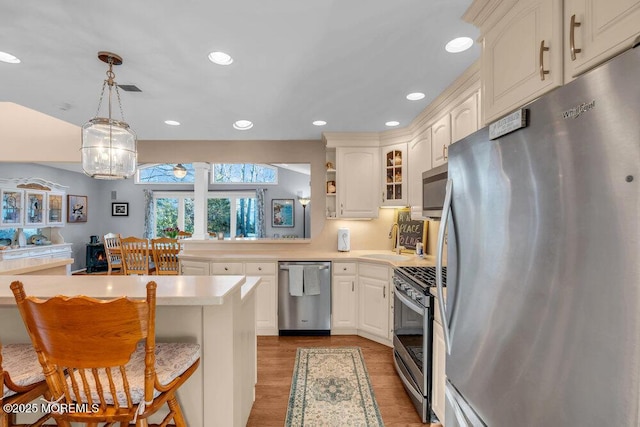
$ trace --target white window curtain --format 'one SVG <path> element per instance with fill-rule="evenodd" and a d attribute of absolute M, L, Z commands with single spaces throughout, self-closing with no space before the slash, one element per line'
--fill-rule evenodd
<path fill-rule="evenodd" d="M 255 229 L 256 237 L 262 238 L 266 237 L 265 209 L 265 193 L 266 189 L 262 188 L 258 188 L 256 191 L 256 224 Z"/>
<path fill-rule="evenodd" d="M 148 239 L 154 238 L 155 222 L 153 191 L 148 189 L 144 189 L 145 210 L 144 231 L 144 237 Z"/>

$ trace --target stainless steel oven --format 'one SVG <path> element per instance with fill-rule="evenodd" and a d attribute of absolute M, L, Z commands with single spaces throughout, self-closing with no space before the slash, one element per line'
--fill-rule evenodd
<path fill-rule="evenodd" d="M 434 297 L 429 293 L 429 288 L 435 285 L 435 267 L 397 267 L 394 271 L 394 334 L 393 338 L 395 367 L 424 424 L 437 420 L 431 409 L 432 355 L 432 338 L 434 314 Z M 446 268 L 444 268 L 443 277 L 446 277 Z"/>

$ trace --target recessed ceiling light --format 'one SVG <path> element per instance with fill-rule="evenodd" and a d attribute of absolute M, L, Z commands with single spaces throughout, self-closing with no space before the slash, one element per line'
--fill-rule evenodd
<path fill-rule="evenodd" d="M 323 120 L 316 120 L 315 122 L 314 120 L 312 124 L 316 126 L 323 126 L 327 124 L 327 122 Z"/>
<path fill-rule="evenodd" d="M 399 125 L 400 123 L 397 121 L 389 121 L 384 124 L 389 127 L 394 127 Z"/>
<path fill-rule="evenodd" d="M 238 130 L 247 130 L 252 128 L 253 127 L 253 123 L 251 121 L 247 120 L 237 120 L 233 125 L 234 128 Z"/>
<path fill-rule="evenodd" d="M 181 123 L 177 121 L 173 120 L 165 120 L 164 123 L 168 125 L 174 126 L 178 126 L 182 124 Z"/>
<path fill-rule="evenodd" d="M 462 52 L 470 48 L 473 44 L 473 40 L 468 37 L 458 37 L 448 42 L 445 47 L 445 51 L 452 53 L 457 53 Z"/>
<path fill-rule="evenodd" d="M 9 53 L 0 51 L 0 61 L 6 63 L 17 64 L 21 62 L 20 59 Z"/>
<path fill-rule="evenodd" d="M 233 62 L 233 58 L 228 54 L 224 52 L 216 51 L 212 52 L 208 55 L 209 60 L 214 63 L 220 65 L 229 65 Z"/>
<path fill-rule="evenodd" d="M 425 94 L 420 92 L 415 92 L 407 95 L 406 94 L 406 99 L 413 101 L 420 100 L 424 98 L 425 98 Z"/>

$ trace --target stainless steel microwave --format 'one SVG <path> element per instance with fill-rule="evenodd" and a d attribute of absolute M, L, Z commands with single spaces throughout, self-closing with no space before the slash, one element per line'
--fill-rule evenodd
<path fill-rule="evenodd" d="M 434 218 L 441 218 L 446 191 L 446 185 L 448 177 L 448 164 L 442 165 L 422 173 L 422 212 L 423 217 Z"/>

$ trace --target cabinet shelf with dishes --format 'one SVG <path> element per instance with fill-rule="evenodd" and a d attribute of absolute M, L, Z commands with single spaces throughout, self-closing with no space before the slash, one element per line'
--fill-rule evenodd
<path fill-rule="evenodd" d="M 337 216 L 337 207 L 336 196 L 337 192 L 336 179 L 336 173 L 337 171 L 335 167 L 336 157 L 335 149 L 334 151 L 328 151 L 326 157 L 326 182 L 325 186 L 326 198 L 326 218 L 331 219 L 335 219 Z"/>
<path fill-rule="evenodd" d="M 387 147 L 383 147 L 382 152 L 383 169 L 382 196 L 381 206 L 405 206 L 407 203 L 405 179 L 406 174 L 407 146 L 406 142 Z"/>
<path fill-rule="evenodd" d="M 67 187 L 37 178 L 0 179 L 0 196 L 1 200 L 0 211 L 0 227 L 22 228 L 55 227 L 65 225 L 64 213 L 66 208 L 65 191 Z"/>

